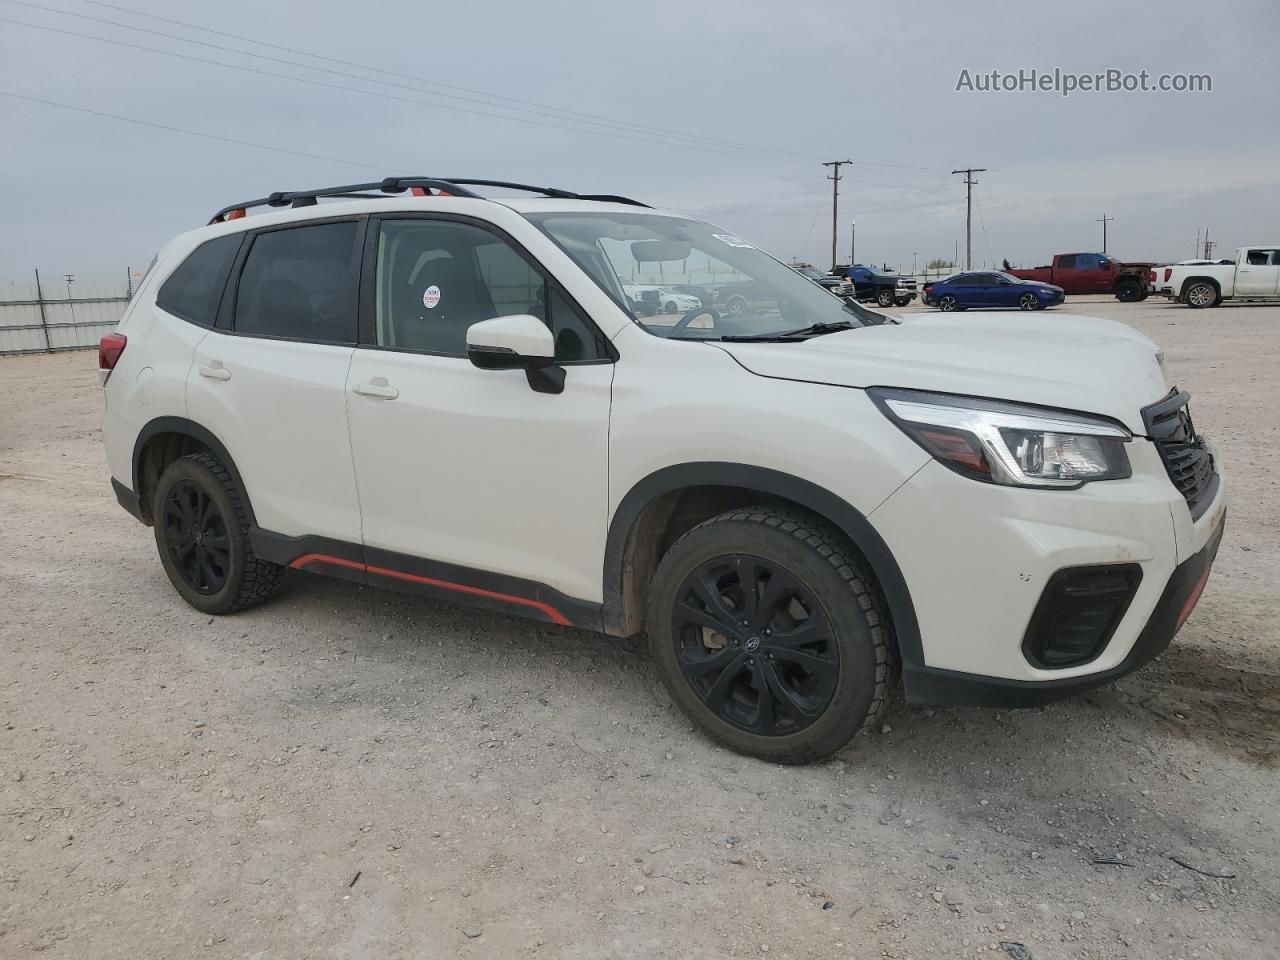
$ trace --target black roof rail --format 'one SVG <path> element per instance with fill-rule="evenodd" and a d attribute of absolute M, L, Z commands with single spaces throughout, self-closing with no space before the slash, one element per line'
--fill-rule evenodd
<path fill-rule="evenodd" d="M 319 198 L 377 198 L 410 190 L 421 191 L 430 196 L 431 190 L 459 197 L 487 199 L 466 188 L 470 186 L 486 186 L 518 190 L 555 198 L 618 203 L 643 207 L 647 205 L 626 197 L 601 194 L 585 195 L 563 190 L 502 181 L 465 178 L 389 177 L 376 182 L 289 192 L 276 191 L 263 198 L 232 204 L 218 211 L 208 223 L 213 224 L 245 216 L 248 209 L 261 206 L 278 207 L 300 207 L 316 205 Z"/>
<path fill-rule="evenodd" d="M 486 186 L 518 190 L 540 194 L 544 196 L 562 199 L 575 199 L 602 202 L 611 202 L 648 208 L 647 204 L 624 196 L 605 194 L 580 194 L 555 188 L 534 186 L 525 184 L 503 181 L 462 178 L 446 178 L 449 182 L 465 186 Z"/>

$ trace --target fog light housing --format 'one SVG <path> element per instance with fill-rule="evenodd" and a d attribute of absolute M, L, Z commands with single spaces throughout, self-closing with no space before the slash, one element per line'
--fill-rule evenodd
<path fill-rule="evenodd" d="M 1051 577 L 1035 609 L 1023 641 L 1023 654 L 1032 665 L 1046 669 L 1059 669 L 1088 663 L 1100 655 L 1124 616 L 1142 578 L 1141 566 L 1135 563 L 1063 568 Z"/>

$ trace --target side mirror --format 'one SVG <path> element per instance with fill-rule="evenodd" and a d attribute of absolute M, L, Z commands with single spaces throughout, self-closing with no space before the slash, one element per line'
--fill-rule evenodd
<path fill-rule="evenodd" d="M 528 314 L 500 317 L 472 324 L 466 334 L 468 358 L 476 368 L 491 370 L 525 369 L 531 388 L 538 392 L 559 393 L 563 391 L 565 376 L 563 368 L 554 363 L 555 343 L 553 334 L 543 321 Z"/>

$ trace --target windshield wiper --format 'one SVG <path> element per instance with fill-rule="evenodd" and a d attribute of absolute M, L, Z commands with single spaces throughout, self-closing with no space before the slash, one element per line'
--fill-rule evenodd
<path fill-rule="evenodd" d="M 766 334 L 744 335 L 728 335 L 720 337 L 720 341 L 731 342 L 802 342 L 811 337 L 829 333 L 839 332 L 856 328 L 856 324 L 846 321 L 836 322 L 819 322 L 806 327 L 793 330 Z"/>
<path fill-rule="evenodd" d="M 853 329 L 857 326 L 852 321 L 838 321 L 836 322 L 819 322 L 806 327 L 784 332 L 776 335 L 782 337 L 804 337 L 815 336 Z"/>
<path fill-rule="evenodd" d="M 805 337 L 788 333 L 779 333 L 777 334 L 739 335 L 727 335 L 717 338 L 723 342 L 741 342 L 745 343 L 756 342 L 804 342 Z"/>

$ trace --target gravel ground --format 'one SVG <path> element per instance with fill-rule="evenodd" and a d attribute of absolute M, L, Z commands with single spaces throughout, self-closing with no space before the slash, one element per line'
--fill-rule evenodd
<path fill-rule="evenodd" d="M 1273 464 L 1280 404 L 1280 307 L 1241 305 L 1206 311 L 1076 297 L 1064 311 L 1119 317 L 1163 342 L 1175 378 L 1194 393 L 1197 425 L 1217 441 L 1233 485 L 1230 521 L 1214 575 L 1193 618 L 1161 661 L 1115 685 L 1046 709 L 1022 712 L 898 707 L 884 727 L 827 763 L 799 769 L 770 766 L 723 751 L 694 734 L 654 679 L 642 646 L 298 574 L 272 603 L 238 616 L 211 620 L 182 604 L 163 576 L 149 531 L 117 508 L 109 488 L 98 428 L 101 402 L 91 353 L 0 359 L 0 925 L 0 957 L 152 958 L 669 957 L 1016 957 L 1018 942 L 1035 958 L 1280 958 L 1280 604 L 1280 488 Z"/>

